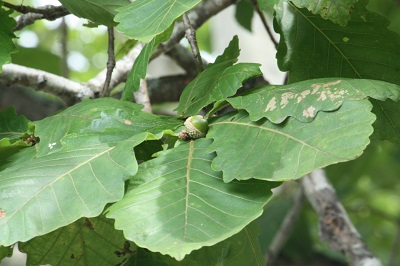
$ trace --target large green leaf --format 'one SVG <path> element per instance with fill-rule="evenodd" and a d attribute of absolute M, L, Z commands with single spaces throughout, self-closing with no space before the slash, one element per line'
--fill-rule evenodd
<path fill-rule="evenodd" d="M 79 17 L 88 19 L 89 20 L 97 25 L 100 24 L 105 25 L 110 27 L 118 25 L 114 20 L 114 17 L 116 13 L 116 9 L 124 6 L 130 3 L 125 0 L 82 0 L 78 1 L 72 0 L 60 0 L 63 6 L 69 10 L 73 14 Z"/>
<path fill-rule="evenodd" d="M 354 5 L 358 0 L 315 0 L 292 0 L 293 3 L 298 7 L 302 8 L 306 8 L 313 13 L 321 15 L 324 19 L 329 19 L 333 22 L 338 24 L 342 26 L 346 25 L 350 19 L 350 15 L 352 11 Z"/>
<path fill-rule="evenodd" d="M 100 99 L 84 101 L 69 108 L 55 115 L 36 122 L 36 135 L 40 137 L 40 142 L 38 145 L 38 156 L 41 156 L 59 151 L 62 147 L 60 139 L 67 135 L 75 133 L 96 133 L 100 136 L 106 134 L 113 136 L 113 141 L 120 141 L 128 138 L 136 134 L 147 132 L 158 135 L 162 134 L 166 131 L 170 132 L 181 125 L 183 121 L 170 117 L 157 116 L 141 111 L 143 106 L 131 102 L 121 101 L 111 98 L 100 98 Z"/>
<path fill-rule="evenodd" d="M 197 114 L 202 108 L 215 101 L 222 100 L 230 96 L 234 95 L 241 86 L 244 81 L 262 74 L 259 68 L 260 64 L 246 63 L 233 64 L 238 60 L 240 50 L 239 49 L 238 37 L 236 35 L 225 50 L 223 54 L 219 56 L 213 64 L 208 65 L 206 69 L 202 72 L 191 82 L 187 86 L 182 93 L 177 111 L 181 115 L 188 116 Z"/>
<path fill-rule="evenodd" d="M 204 151 L 212 141 L 205 139 L 198 139 L 161 153 L 159 157 L 141 164 L 139 171 L 131 180 L 131 188 L 122 200 L 110 207 L 107 217 L 114 218 L 116 228 L 123 230 L 126 238 L 133 241 L 139 246 L 169 255 L 181 261 L 188 253 L 204 246 L 211 246 L 237 233 L 257 217 L 261 215 L 263 207 L 271 196 L 270 189 L 278 184 L 254 180 L 250 182 L 240 182 L 236 181 L 229 184 L 224 183 L 221 176 L 221 172 L 216 172 L 211 169 L 211 162 L 215 155 Z"/>
<path fill-rule="evenodd" d="M 181 261 L 177 261 L 169 256 L 153 252 L 147 252 L 142 249 L 139 249 L 137 254 L 131 257 L 125 266 L 147 266 L 151 265 L 158 266 L 191 266 L 214 265 L 226 266 L 237 265 L 265 266 L 265 258 L 261 252 L 257 237 L 259 233 L 259 229 L 256 222 L 252 222 L 237 234 L 211 247 L 204 247 L 199 250 L 195 250 Z"/>
<path fill-rule="evenodd" d="M 124 193 L 124 181 L 137 172 L 137 165 L 133 151 L 133 147 L 147 139 L 147 133 L 143 133 L 117 144 L 110 144 L 106 143 L 100 144 L 96 141 L 91 145 L 88 141 L 83 143 L 79 138 L 72 138 L 64 145 L 64 149 L 56 153 L 37 158 L 28 157 L 24 163 L 21 157 L 19 164 L 13 164 L 0 173 L 0 210 L 2 214 L 0 218 L 0 245 L 10 245 L 18 241 L 26 241 L 36 236 L 45 234 L 73 222 L 82 217 L 91 217 L 99 215 L 107 203 L 121 199 Z"/>
<path fill-rule="evenodd" d="M 170 27 L 172 23 L 184 13 L 192 8 L 200 2 L 200 0 L 136 0 L 125 7 L 119 9 L 120 12 L 116 15 L 115 20 L 120 23 L 117 27 L 117 30 L 121 32 L 128 37 L 139 40 L 139 41 L 148 42 L 157 35 L 163 32 Z"/>
<path fill-rule="evenodd" d="M 256 121 L 264 117 L 269 119 L 272 123 L 280 123 L 285 120 L 288 116 L 294 117 L 298 120 L 305 122 L 312 121 L 319 111 L 330 111 L 335 110 L 341 106 L 344 101 L 349 100 L 360 100 L 369 97 L 380 100 L 391 99 L 397 101 L 400 97 L 400 86 L 382 81 L 372 80 L 350 79 L 326 78 L 320 79 L 308 80 L 287 85 L 279 86 L 275 85 L 265 86 L 249 91 L 241 95 L 227 99 L 232 106 L 238 109 L 245 109 L 249 114 L 251 120 Z"/>
<path fill-rule="evenodd" d="M 25 243 L 19 243 L 19 248 L 22 252 L 27 253 L 27 265 L 56 265 L 60 266 L 79 265 L 90 265 L 107 266 L 116 265 L 122 262 L 125 256 L 118 256 L 118 254 L 123 254 L 124 246 L 126 241 L 121 231 L 115 230 L 112 220 L 107 219 L 102 216 L 94 218 L 82 218 L 75 222 L 43 236 L 37 237 Z"/>
<path fill-rule="evenodd" d="M 12 39 L 16 37 L 13 32 L 13 28 L 17 25 L 14 19 L 9 16 L 12 12 L 13 11 L 7 11 L 2 8 L 3 3 L 4 2 L 0 1 L 0 26 L 1 24 L 0 31 L 0 73 L 2 69 L 2 65 L 10 62 L 11 60 L 11 53 L 16 52 L 16 48 L 12 40 Z"/>
<path fill-rule="evenodd" d="M 238 23 L 243 27 L 251 32 L 252 28 L 252 21 L 254 13 L 254 7 L 250 0 L 240 0 L 236 5 L 235 13 L 235 17 Z"/>
<path fill-rule="evenodd" d="M 367 1 L 359 0 L 352 11 L 351 18 L 346 27 L 342 27 L 311 13 L 304 9 L 299 9 L 292 2 L 282 1 L 276 8 L 276 18 L 275 30 L 282 35 L 277 54 L 279 68 L 284 71 L 289 71 L 289 83 L 315 78 L 335 77 L 360 78 L 382 80 L 400 85 L 400 37 L 387 29 L 390 22 L 385 18 L 370 12 L 365 8 Z M 374 125 L 374 136 L 392 141 L 399 141 L 400 124 L 396 115 L 400 110 L 400 104 L 395 105 L 385 102 L 372 101 L 374 105 L 373 111 L 378 115 L 377 120 L 379 124 Z M 392 112 L 394 107 L 396 111 Z"/>
<path fill-rule="evenodd" d="M 274 124 L 264 118 L 253 123 L 246 112 L 235 113 L 221 117 L 210 123 L 210 129 L 206 137 L 214 139 L 213 143 L 207 150 L 217 152 L 217 156 L 213 161 L 213 169 L 223 171 L 224 182 L 229 182 L 235 179 L 243 180 L 252 178 L 277 181 L 300 178 L 313 170 L 335 163 L 353 159 L 360 155 L 369 142 L 369 137 L 372 133 L 372 125 L 376 117 L 370 112 L 372 106 L 368 100 L 346 101 L 337 112 L 320 112 L 311 123 L 303 123 L 291 118 L 280 124 Z"/>

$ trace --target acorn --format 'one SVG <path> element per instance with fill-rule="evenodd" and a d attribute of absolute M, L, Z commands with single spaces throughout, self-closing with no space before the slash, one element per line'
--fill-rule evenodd
<path fill-rule="evenodd" d="M 195 139 L 200 138 L 205 136 L 208 130 L 208 122 L 203 116 L 199 115 L 188 117 L 184 123 L 186 133 L 191 137 L 189 138 Z"/>

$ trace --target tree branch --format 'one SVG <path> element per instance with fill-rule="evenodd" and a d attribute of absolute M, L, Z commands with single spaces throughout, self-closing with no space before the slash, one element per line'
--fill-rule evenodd
<path fill-rule="evenodd" d="M 194 59 L 197 67 L 198 72 L 202 72 L 204 69 L 200 52 L 198 46 L 196 37 L 196 33 L 192 26 L 191 25 L 187 13 L 183 13 L 183 21 L 185 28 L 185 35 L 191 47 L 193 56 Z"/>
<path fill-rule="evenodd" d="M 106 71 L 106 76 L 105 80 L 101 94 L 101 98 L 109 95 L 109 88 L 112 76 L 112 73 L 114 68 L 116 64 L 115 60 L 114 43 L 114 28 L 112 27 L 108 27 L 108 57 Z"/>
<path fill-rule="evenodd" d="M 150 100 L 148 91 L 147 84 L 146 80 L 142 79 L 140 81 L 140 86 L 138 92 L 135 92 L 134 94 L 134 98 L 136 103 L 144 105 L 143 111 L 150 113 L 152 113 L 151 101 Z"/>
<path fill-rule="evenodd" d="M 346 211 L 342 205 L 338 200 L 334 189 L 327 179 L 324 170 L 320 169 L 314 171 L 301 179 L 302 186 L 308 199 L 318 214 L 319 218 L 319 232 L 321 240 L 327 242 L 333 250 L 339 251 L 345 254 L 350 264 L 360 266 L 381 266 L 381 262 L 369 249 L 350 220 Z"/>
<path fill-rule="evenodd" d="M 33 24 L 37 20 L 44 19 L 51 20 L 55 20 L 59 18 L 70 14 L 70 12 L 62 6 L 56 6 L 48 5 L 36 8 L 28 6 L 20 5 L 14 5 L 7 2 L 3 2 L 3 6 L 14 10 L 18 12 L 24 14 L 17 18 L 17 25 L 14 29 L 14 31 L 20 30 L 27 26 Z"/>

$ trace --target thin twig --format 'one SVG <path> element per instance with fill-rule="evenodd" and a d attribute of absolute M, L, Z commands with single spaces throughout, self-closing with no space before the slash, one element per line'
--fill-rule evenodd
<path fill-rule="evenodd" d="M 112 73 L 116 64 L 115 58 L 114 37 L 114 28 L 112 27 L 108 27 L 108 54 L 106 78 L 103 87 L 101 94 L 101 98 L 109 95 L 109 88 L 112 76 Z"/>
<path fill-rule="evenodd" d="M 68 78 L 69 76 L 68 57 L 68 28 L 64 17 L 63 17 L 60 25 L 61 33 L 61 41 L 60 39 L 61 45 L 61 71 L 62 75 L 64 78 Z"/>
<path fill-rule="evenodd" d="M 192 26 L 191 26 L 189 18 L 186 12 L 183 15 L 183 23 L 185 27 L 185 35 L 191 47 L 193 56 L 194 59 L 197 67 L 198 72 L 202 72 L 204 69 L 200 52 L 199 50 L 197 41 L 196 36 L 196 32 Z"/>
<path fill-rule="evenodd" d="M 192 55 L 192 53 L 187 48 L 180 44 L 176 44 L 178 45 L 173 46 L 170 50 L 165 53 L 168 56 L 173 60 L 186 71 L 187 74 L 193 77 L 197 76 L 197 67 Z M 206 67 L 208 63 L 203 59 L 202 60 L 203 67 Z"/>
<path fill-rule="evenodd" d="M 253 5 L 263 24 L 268 34 L 276 49 L 278 48 L 278 43 L 275 39 L 271 30 L 267 22 L 264 14 L 260 9 L 258 5 L 257 0 L 252 0 Z"/>
<path fill-rule="evenodd" d="M 357 230 L 351 222 L 346 211 L 338 199 L 335 191 L 326 176 L 324 170 L 320 169 L 312 172 L 301 179 L 301 183 L 308 199 L 318 214 L 319 220 L 319 232 L 321 240 L 327 242 L 333 250 L 344 253 L 350 265 L 359 266 L 382 266 L 381 262 L 368 248 L 366 244 L 362 239 Z"/>
<path fill-rule="evenodd" d="M 292 230 L 298 219 L 300 212 L 303 207 L 305 197 L 302 189 L 300 188 L 295 196 L 292 208 L 289 211 L 286 215 L 279 229 L 275 235 L 270 245 L 267 253 L 266 258 L 267 265 L 274 265 L 278 257 L 280 252 L 284 246 L 286 242 L 289 237 Z"/>

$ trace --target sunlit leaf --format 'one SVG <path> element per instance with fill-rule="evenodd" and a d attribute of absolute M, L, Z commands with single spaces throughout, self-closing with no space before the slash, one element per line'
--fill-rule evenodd
<path fill-rule="evenodd" d="M 223 54 L 219 56 L 213 64 L 208 65 L 204 71 L 198 74 L 196 78 L 191 82 L 187 86 L 182 93 L 177 111 L 180 114 L 186 116 L 195 115 L 204 107 L 213 102 L 224 99 L 235 94 L 237 90 L 241 87 L 243 82 L 251 78 L 253 78 L 262 74 L 259 68 L 260 64 L 248 63 L 241 63 L 234 65 L 239 55 L 240 50 L 239 49 L 238 38 L 236 35 L 225 50 Z"/>
<path fill-rule="evenodd" d="M 131 180 L 131 188 L 122 200 L 110 207 L 107 216 L 116 220 L 115 225 L 117 229 L 123 230 L 126 238 L 133 241 L 139 246 L 174 257 L 178 260 L 182 260 L 189 253 L 204 246 L 211 246 L 237 233 L 262 213 L 262 208 L 271 196 L 270 189 L 279 184 L 256 180 L 241 182 L 236 181 L 228 184 L 224 183 L 221 176 L 221 172 L 216 172 L 211 169 L 211 162 L 215 155 L 205 152 L 211 141 L 205 138 L 180 145 L 176 148 L 161 153 L 159 157 L 141 164 L 139 171 Z"/>
<path fill-rule="evenodd" d="M 340 26 L 311 13 L 304 9 L 299 9 L 292 2 L 282 1 L 276 8 L 276 29 L 281 36 L 277 56 L 279 66 L 282 71 L 289 71 L 289 83 L 315 78 L 336 77 L 356 78 L 382 80 L 400 85 L 400 36 L 387 29 L 390 22 L 385 18 L 367 10 L 365 0 L 359 0 L 351 14 L 351 19 L 345 27 Z M 387 102 L 372 101 L 374 105 L 373 111 L 377 114 L 377 122 L 374 126 L 374 136 L 392 141 L 399 141 L 400 124 L 392 122 L 398 120 L 397 115 L 400 111 L 400 104 L 395 105 Z M 294 23 L 286 23 L 290 20 Z"/>
<path fill-rule="evenodd" d="M 145 132 L 149 132 L 153 134 L 162 134 L 166 131 L 173 132 L 171 131 L 183 124 L 181 120 L 171 117 L 158 116 L 140 111 L 144 106 L 125 101 L 121 101 L 111 98 L 100 98 L 100 99 L 84 101 L 69 108 L 55 115 L 36 122 L 36 135 L 40 137 L 40 142 L 38 145 L 38 156 L 42 156 L 47 154 L 56 152 L 62 148 L 61 139 L 68 134 L 97 132 L 99 136 L 104 135 L 112 135 L 114 141 L 121 141 L 139 133 Z M 107 141 L 111 141 L 108 137 Z"/>
<path fill-rule="evenodd" d="M 99 215 L 107 203 L 121 199 L 124 193 L 124 181 L 137 172 L 137 165 L 133 151 L 133 147 L 147 139 L 147 134 L 143 133 L 117 144 L 107 143 L 91 145 L 87 143 L 82 144 L 79 138 L 72 139 L 64 145 L 64 149 L 56 153 L 37 158 L 28 157 L 24 163 L 21 158 L 18 164 L 13 164 L 0 173 L 0 213 L 0 245 L 10 245 L 18 241 L 26 241 L 36 236 L 48 233 L 58 228 L 69 224 L 82 217 L 91 217 Z"/>
<path fill-rule="evenodd" d="M 126 242 L 121 231 L 115 231 L 113 221 L 101 216 L 94 218 L 82 218 L 75 222 L 43 236 L 37 237 L 25 243 L 19 243 L 19 250 L 27 254 L 27 265 L 85 265 L 96 265 L 103 266 L 116 265 L 122 262 L 132 250 L 131 249 L 124 251 Z"/>
<path fill-rule="evenodd" d="M 234 108 L 246 110 L 249 114 L 251 120 L 256 121 L 262 118 L 267 118 L 274 123 L 281 123 L 289 116 L 293 117 L 303 122 L 308 122 L 313 120 L 319 111 L 330 111 L 335 110 L 341 106 L 344 101 L 349 100 L 361 100 L 370 97 L 382 101 L 388 99 L 399 101 L 400 96 L 400 86 L 385 82 L 374 80 L 325 78 L 321 79 L 308 80 L 281 86 L 275 85 L 264 86 L 247 92 L 241 95 L 226 100 L 233 105 Z"/>
<path fill-rule="evenodd" d="M 359 156 L 369 143 L 369 137 L 372 133 L 372 125 L 376 117 L 370 112 L 372 106 L 368 100 L 346 101 L 337 112 L 320 112 L 311 123 L 303 123 L 291 118 L 281 124 L 273 124 L 265 118 L 255 122 L 251 121 L 247 113 L 243 112 L 235 113 L 211 121 L 207 137 L 215 140 L 208 150 L 217 152 L 217 156 L 213 161 L 213 169 L 223 171 L 224 182 L 229 182 L 235 179 L 243 180 L 252 178 L 278 181 L 299 178 L 313 170 L 335 163 L 354 159 Z"/>
<path fill-rule="evenodd" d="M 60 0 L 63 6 L 69 10 L 73 14 L 79 17 L 88 19 L 89 20 L 97 25 L 100 24 L 111 27 L 117 25 L 114 20 L 114 16 L 117 12 L 116 11 L 117 8 L 122 7 L 130 3 L 125 0 L 81 0 L 77 1 L 73 0 Z"/>
<path fill-rule="evenodd" d="M 117 30 L 121 32 L 126 36 L 144 42 L 148 42 L 157 35 L 163 32 L 170 27 L 172 23 L 184 13 L 192 8 L 200 2 L 200 0 L 136 0 L 118 11 L 121 11 L 116 15 L 115 20 L 120 23 L 117 27 Z"/>

